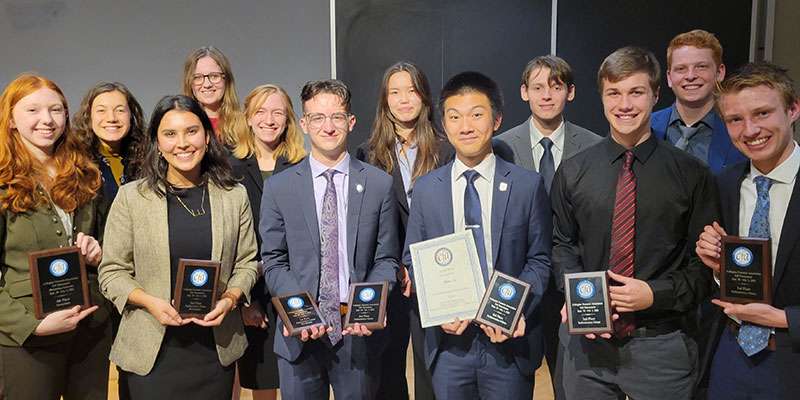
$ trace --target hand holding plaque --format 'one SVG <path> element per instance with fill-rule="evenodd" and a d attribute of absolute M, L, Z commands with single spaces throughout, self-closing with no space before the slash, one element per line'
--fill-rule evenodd
<path fill-rule="evenodd" d="M 220 261 L 185 259 L 179 259 L 178 272 L 174 296 L 175 307 L 182 318 L 203 318 L 216 306 L 219 277 Z"/>
<path fill-rule="evenodd" d="M 724 301 L 743 304 L 754 302 L 772 304 L 772 273 L 771 250 L 771 238 L 755 238 L 732 236 L 723 236 L 720 263 L 720 299 Z"/>
<path fill-rule="evenodd" d="M 567 316 L 567 326 L 569 334 L 600 334 L 613 332 L 612 317 L 608 289 L 608 276 L 606 271 L 593 271 L 595 272 L 572 273 L 564 274 L 565 305 Z"/>
<path fill-rule="evenodd" d="M 388 282 L 370 282 L 354 283 L 350 285 L 350 292 L 346 316 L 343 327 L 344 329 L 353 328 L 356 323 L 370 330 L 376 330 L 383 329 L 386 316 L 386 304 L 388 292 Z"/>
<path fill-rule="evenodd" d="M 477 314 L 475 321 L 481 324 L 497 328 L 506 335 L 512 336 L 523 311 L 526 299 L 530 290 L 530 284 L 503 273 L 495 270 L 490 280 Z"/>
<path fill-rule="evenodd" d="M 324 327 L 325 325 L 318 308 L 316 304 L 308 291 L 305 291 L 286 295 L 273 297 L 271 301 L 290 336 L 300 336 L 304 330 L 314 327 Z"/>
<path fill-rule="evenodd" d="M 80 248 L 76 246 L 38 251 L 29 253 L 29 264 L 35 315 L 38 320 L 56 311 L 71 308 L 79 304 L 82 310 L 91 307 L 84 256 L 81 253 Z"/>

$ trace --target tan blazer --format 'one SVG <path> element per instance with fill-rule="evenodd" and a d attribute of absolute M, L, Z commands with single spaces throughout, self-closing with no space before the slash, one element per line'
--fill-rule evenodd
<path fill-rule="evenodd" d="M 168 301 L 172 298 L 170 270 L 169 234 L 166 197 L 159 197 L 140 180 L 121 187 L 108 215 L 103 246 L 103 259 L 99 269 L 100 290 L 122 314 L 122 321 L 110 354 L 110 359 L 124 370 L 142 375 L 149 373 L 155 362 L 166 330 L 146 309 L 127 305 L 127 299 L 133 290 L 139 288 L 149 294 Z M 247 192 L 240 184 L 228 191 L 209 183 L 209 201 L 212 223 L 212 259 L 221 261 L 219 293 L 224 292 L 229 287 L 238 287 L 244 292 L 249 304 L 249 293 L 257 278 L 256 243 Z M 219 360 L 224 365 L 229 365 L 242 356 L 247 344 L 239 308 L 228 314 L 220 326 L 213 328 Z"/>

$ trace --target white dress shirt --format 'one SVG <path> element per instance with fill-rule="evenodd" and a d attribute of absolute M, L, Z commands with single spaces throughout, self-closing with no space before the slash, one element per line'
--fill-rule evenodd
<path fill-rule="evenodd" d="M 483 230 L 484 244 L 486 252 L 486 259 L 488 276 L 491 276 L 493 269 L 491 245 L 491 215 L 493 182 L 495 173 L 496 159 L 494 154 L 488 154 L 490 155 L 473 169 L 479 174 L 474 183 L 480 200 Z M 453 209 L 454 232 L 457 232 L 466 230 L 464 202 L 464 194 L 466 189 L 467 183 L 466 179 L 463 173 L 470 169 L 456 157 L 451 172 L 452 201 Z"/>

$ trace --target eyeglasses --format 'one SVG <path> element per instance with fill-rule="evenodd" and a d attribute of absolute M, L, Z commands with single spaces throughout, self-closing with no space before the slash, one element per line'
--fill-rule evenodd
<path fill-rule="evenodd" d="M 221 82 L 225 77 L 225 73 L 212 73 L 208 74 L 197 74 L 193 75 L 192 80 L 193 85 L 202 85 L 207 77 L 212 84 L 217 84 Z"/>
<path fill-rule="evenodd" d="M 330 118 L 334 126 L 338 128 L 347 128 L 349 120 L 348 122 L 349 113 L 340 112 L 338 113 L 334 113 L 329 116 L 321 113 L 305 114 L 304 116 L 312 129 L 320 129 L 324 124 L 327 118 Z"/>

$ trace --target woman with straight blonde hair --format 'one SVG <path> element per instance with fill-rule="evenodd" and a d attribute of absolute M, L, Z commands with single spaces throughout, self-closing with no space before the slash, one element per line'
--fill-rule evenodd
<path fill-rule="evenodd" d="M 244 100 L 244 109 L 237 137 L 237 144 L 231 157 L 234 177 L 240 180 L 248 191 L 259 250 L 261 246 L 261 237 L 258 231 L 260 202 L 262 196 L 264 180 L 298 162 L 307 154 L 303 147 L 303 137 L 295 118 L 292 102 L 285 90 L 278 85 L 266 84 L 254 88 Z M 279 385 L 277 360 L 273 350 L 276 313 L 264 288 L 264 278 L 260 276 L 254 288 L 251 305 L 242 309 L 246 335 L 250 344 L 244 355 L 238 362 L 240 383 L 242 387 L 251 389 L 255 400 L 274 399 Z"/>

